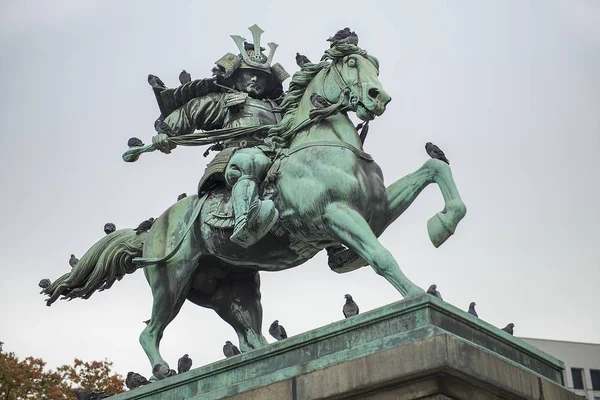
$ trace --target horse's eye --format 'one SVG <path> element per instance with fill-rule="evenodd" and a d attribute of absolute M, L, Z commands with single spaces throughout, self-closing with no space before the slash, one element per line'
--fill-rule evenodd
<path fill-rule="evenodd" d="M 356 59 L 352 58 L 349 58 L 347 62 L 348 67 L 356 67 Z"/>

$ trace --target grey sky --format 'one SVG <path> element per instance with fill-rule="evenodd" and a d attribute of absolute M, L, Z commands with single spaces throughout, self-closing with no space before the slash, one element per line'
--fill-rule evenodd
<path fill-rule="evenodd" d="M 372 123 L 366 149 L 381 165 L 388 184 L 418 168 L 427 159 L 423 143 L 433 140 L 446 152 L 469 212 L 453 237 L 437 250 L 430 244 L 425 221 L 444 206 L 438 188 L 432 185 L 381 238 L 410 278 L 423 287 L 436 282 L 445 300 L 463 309 L 476 300 L 480 317 L 498 326 L 514 321 L 517 336 L 600 342 L 598 310 L 600 198 L 597 158 L 600 136 L 600 5 L 597 1 L 454 1 L 370 2 L 345 0 L 341 9 L 323 1 L 306 1 L 294 11 L 291 2 L 275 1 L 250 2 L 148 1 L 111 2 L 70 0 L 55 2 L 4 0 L 0 6 L 0 118 L 3 132 L 0 136 L 2 202 L 0 320 L 0 338 L 8 351 L 45 358 L 51 368 L 77 357 L 87 360 L 109 358 L 122 375 L 133 369 L 149 376 L 150 367 L 137 339 L 151 310 L 151 292 L 140 270 L 86 301 L 58 302 L 47 308 L 36 284 L 43 277 L 54 279 L 69 269 L 69 254 L 81 255 L 103 235 L 102 225 L 111 220 L 118 228 L 135 227 L 140 221 L 163 212 L 183 192 L 193 193 L 207 160 L 202 157 L 203 148 L 178 148 L 170 155 L 149 153 L 131 165 L 120 160 L 131 135 L 150 142 L 158 109 L 145 77 L 152 72 L 174 87 L 183 67 L 196 78 L 208 76 L 215 60 L 236 48 L 229 34 L 250 37 L 246 27 L 256 23 L 265 30 L 264 40 L 280 44 L 275 59 L 294 73 L 296 50 L 316 61 L 328 44 L 323 40 L 347 25 L 359 34 L 361 46 L 380 59 L 382 84 L 393 98 L 386 113 Z M 305 265 L 282 273 L 262 273 L 265 333 L 271 321 L 278 318 L 291 336 L 342 318 L 343 295 L 351 292 L 363 312 L 402 299 L 388 283 L 368 268 L 340 276 L 330 271 L 322 253 Z M 213 312 L 188 303 L 165 332 L 161 352 L 173 366 L 181 355 L 188 352 L 197 366 L 221 359 L 224 340 L 237 341 L 233 330 Z"/>

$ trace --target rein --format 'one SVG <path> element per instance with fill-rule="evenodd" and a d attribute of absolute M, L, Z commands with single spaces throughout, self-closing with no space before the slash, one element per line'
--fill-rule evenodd
<path fill-rule="evenodd" d="M 337 67 L 337 63 L 332 62 L 327 72 L 328 75 L 332 70 L 334 80 L 341 90 L 341 92 L 336 103 L 322 109 L 312 109 L 309 113 L 309 118 L 303 121 L 290 130 L 296 132 L 320 121 L 326 118 L 349 109 L 354 109 L 360 102 L 358 96 L 350 91 L 350 87 L 355 86 L 361 86 L 363 82 L 358 81 L 351 84 L 347 84 Z M 345 142 L 329 141 L 317 141 L 282 150 L 280 158 L 284 158 L 301 150 L 312 147 L 338 147 L 348 149 L 362 159 L 368 161 L 374 161 L 371 155 Z M 362 134 L 363 132 L 365 137 L 368 129 L 368 121 L 364 124 L 365 128 L 361 134 L 361 142 L 365 142 Z M 324 88 L 325 80 L 323 80 L 323 92 L 325 92 Z M 348 104 L 344 105 L 347 96 Z"/>
<path fill-rule="evenodd" d="M 344 142 L 328 141 L 317 141 L 303 144 L 283 152 L 283 157 L 286 157 L 299 151 L 307 148 L 314 147 L 338 147 L 347 149 L 351 151 L 359 157 L 367 161 L 374 161 L 373 157 L 367 153 L 362 151 L 351 145 Z"/>

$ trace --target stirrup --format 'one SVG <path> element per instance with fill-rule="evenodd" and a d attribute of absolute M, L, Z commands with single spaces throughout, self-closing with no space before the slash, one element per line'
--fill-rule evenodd
<path fill-rule="evenodd" d="M 278 219 L 279 213 L 271 200 L 266 200 L 262 201 L 259 201 L 253 205 L 256 209 L 247 220 L 236 225 L 230 239 L 233 242 L 245 248 L 247 248 L 254 244 L 264 237 L 273 227 Z"/>

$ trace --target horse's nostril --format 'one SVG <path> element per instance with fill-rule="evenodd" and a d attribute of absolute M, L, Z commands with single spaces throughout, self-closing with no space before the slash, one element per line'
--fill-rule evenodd
<path fill-rule="evenodd" d="M 380 94 L 379 90 L 375 88 L 371 88 L 368 92 L 368 94 L 371 98 L 376 99 L 379 95 Z"/>

